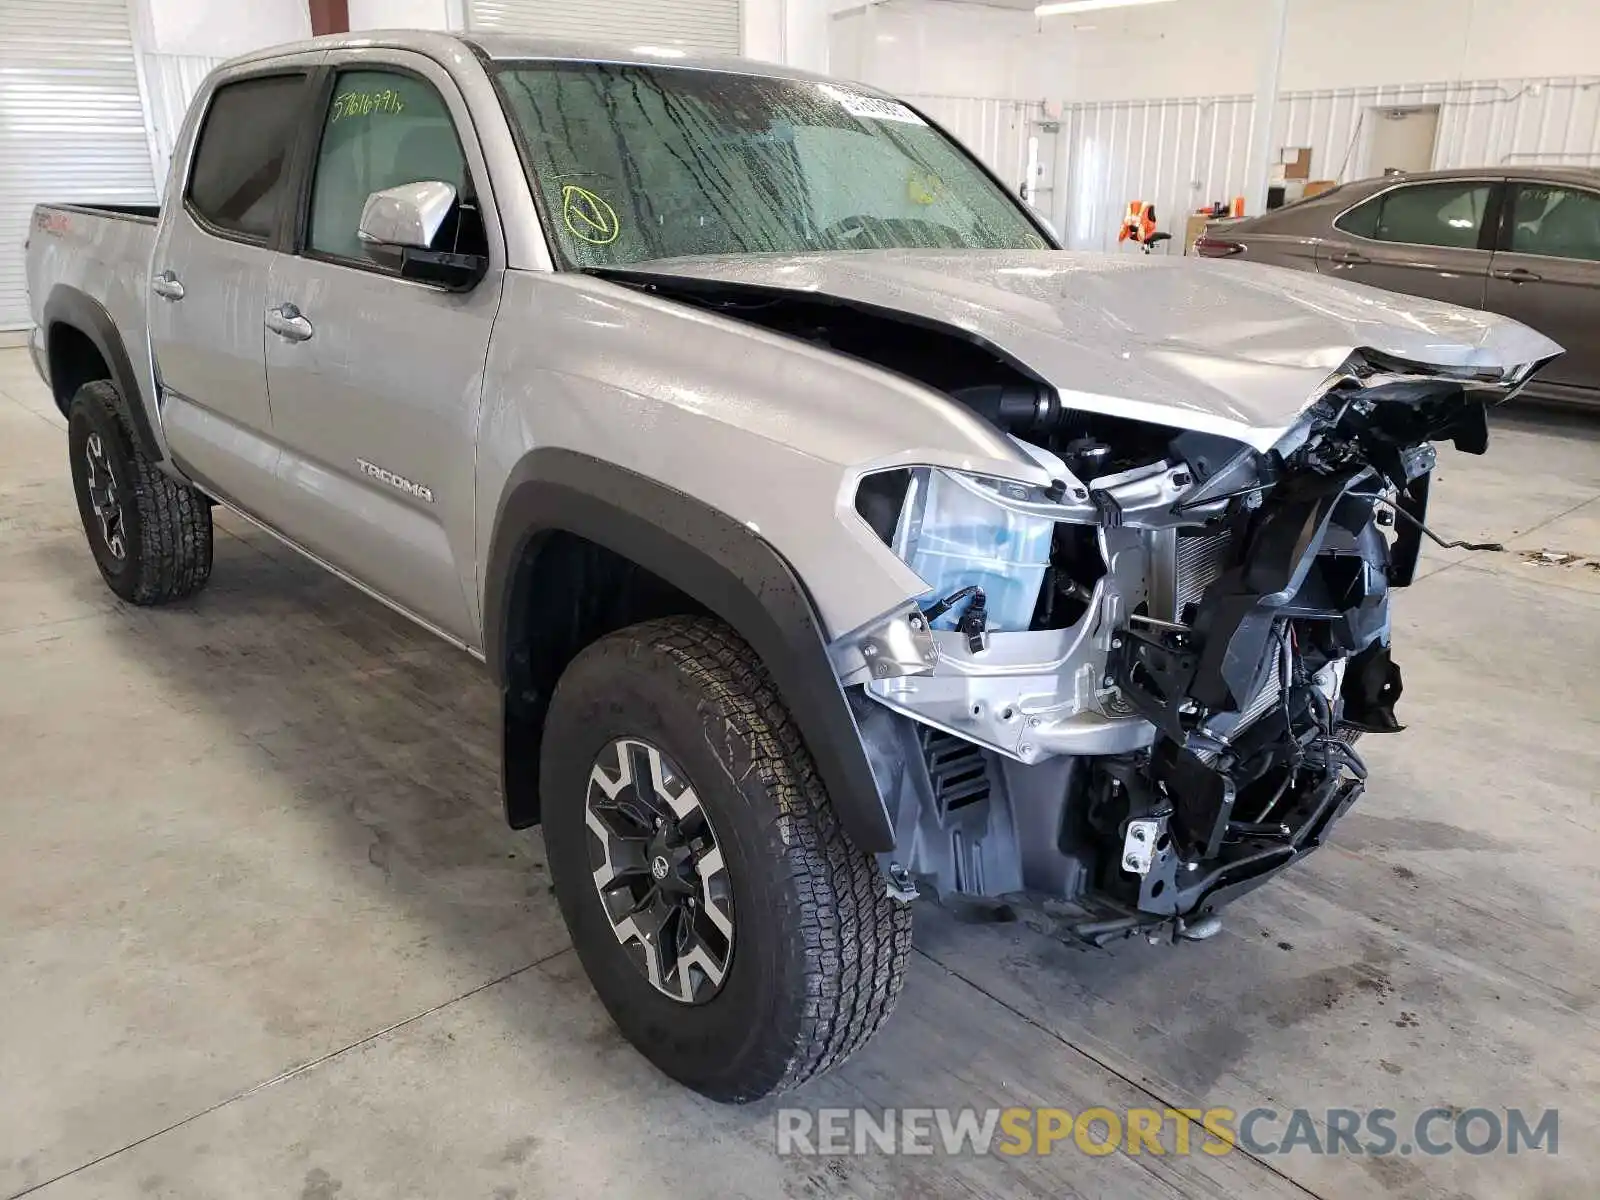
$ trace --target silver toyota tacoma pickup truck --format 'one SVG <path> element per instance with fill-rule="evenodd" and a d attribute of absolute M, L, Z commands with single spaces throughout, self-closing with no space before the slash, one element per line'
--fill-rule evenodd
<path fill-rule="evenodd" d="M 542 825 L 558 902 L 594 988 L 626 1036 L 665 1072 L 714 1099 L 747 1102 L 842 1062 L 884 1022 L 902 985 L 918 889 L 962 907 L 1032 905 L 1077 940 L 1205 938 L 1225 905 L 1319 846 L 1364 787 L 1356 734 L 1398 730 L 1388 602 L 1418 564 L 1436 440 L 1483 452 L 1487 405 L 1513 395 L 1560 347 L 1508 319 L 1257 266 L 1072 254 L 976 160 L 917 111 L 872 89 L 771 67 L 517 39 L 404 32 L 317 40 L 230 62 L 208 77 L 187 116 L 160 211 L 41 205 L 27 249 L 36 360 L 69 423 L 70 469 L 89 544 L 108 586 L 135 605 L 180 600 L 211 572 L 212 506 L 225 505 L 483 662 L 503 693 L 503 793 L 511 826 Z"/>

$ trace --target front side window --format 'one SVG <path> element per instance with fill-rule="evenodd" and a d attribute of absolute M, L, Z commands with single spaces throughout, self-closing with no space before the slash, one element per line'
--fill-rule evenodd
<path fill-rule="evenodd" d="M 577 267 L 614 266 L 677 256 L 923 247 L 948 248 L 1043 248 L 1046 243 L 1015 201 L 952 142 L 903 105 L 838 85 L 708 71 L 586 63 L 540 63 L 509 65 L 496 77 L 528 155 L 533 182 L 563 258 Z"/>
<path fill-rule="evenodd" d="M 1477 249 L 1492 186 L 1482 182 L 1439 182 L 1398 187 L 1367 202 L 1341 217 L 1335 225 L 1343 231 L 1374 240 L 1406 244 L 1468 249 Z"/>
<path fill-rule="evenodd" d="M 215 94 L 197 141 L 188 192 L 188 204 L 211 226 L 245 238 L 266 241 L 276 226 L 288 157 L 305 77 L 297 74 L 245 80 L 223 86 Z"/>
<path fill-rule="evenodd" d="M 433 181 L 450 183 L 461 197 L 469 196 L 464 156 L 445 102 L 431 85 L 402 71 L 363 70 L 340 73 L 326 114 L 314 172 L 307 244 L 312 252 L 371 264 L 357 235 L 362 211 L 371 193 L 410 183 Z"/>
<path fill-rule="evenodd" d="M 1584 190 L 1526 183 L 1517 185 L 1514 201 L 1511 248 L 1514 252 L 1569 259 L 1600 261 L 1600 195 Z"/>

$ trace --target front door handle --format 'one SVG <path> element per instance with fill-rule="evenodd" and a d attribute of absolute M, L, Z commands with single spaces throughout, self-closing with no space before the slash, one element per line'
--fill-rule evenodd
<path fill-rule="evenodd" d="M 289 341 L 302 342 L 310 339 L 314 333 L 314 328 L 310 321 L 305 318 L 294 304 L 287 302 L 267 311 L 265 322 L 268 329 Z"/>
<path fill-rule="evenodd" d="M 150 285 L 153 292 L 157 295 L 170 301 L 182 300 L 185 294 L 185 289 L 174 273 L 170 270 L 166 270 L 153 277 Z"/>
<path fill-rule="evenodd" d="M 1372 261 L 1360 252 L 1352 250 L 1344 250 L 1333 255 L 1331 261 L 1336 264 L 1348 266 L 1367 265 Z"/>
<path fill-rule="evenodd" d="M 1541 275 L 1525 268 L 1518 267 L 1512 269 L 1493 272 L 1494 277 L 1501 280 L 1519 284 L 1539 282 L 1543 279 Z"/>

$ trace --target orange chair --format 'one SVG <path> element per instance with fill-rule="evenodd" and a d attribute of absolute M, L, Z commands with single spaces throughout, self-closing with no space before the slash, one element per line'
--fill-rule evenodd
<path fill-rule="evenodd" d="M 1138 200 L 1129 203 L 1129 211 L 1122 224 L 1118 237 L 1118 244 L 1131 240 L 1140 246 L 1144 253 L 1150 253 L 1152 246 L 1170 240 L 1172 234 L 1158 230 L 1154 207 Z"/>

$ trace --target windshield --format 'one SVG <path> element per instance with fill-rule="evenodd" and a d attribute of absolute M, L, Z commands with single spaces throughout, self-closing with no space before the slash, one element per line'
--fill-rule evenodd
<path fill-rule="evenodd" d="M 552 62 L 510 65 L 498 73 L 499 84 L 527 151 L 533 182 L 562 257 L 576 267 L 612 267 L 675 256 L 898 248 L 1043 248 L 1046 243 L 1018 205 L 968 155 L 906 106 L 839 85 L 699 70 L 610 64 Z"/>

